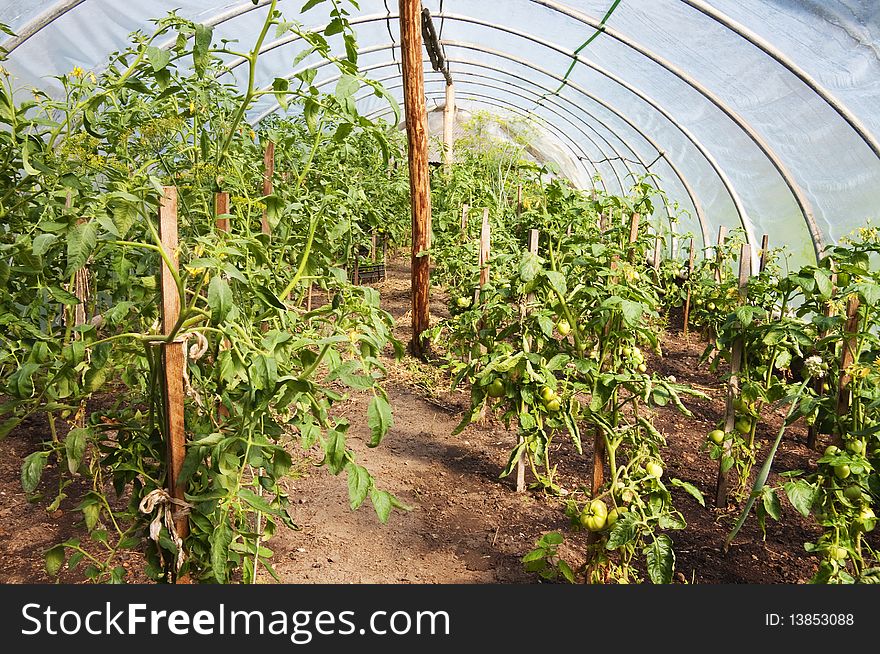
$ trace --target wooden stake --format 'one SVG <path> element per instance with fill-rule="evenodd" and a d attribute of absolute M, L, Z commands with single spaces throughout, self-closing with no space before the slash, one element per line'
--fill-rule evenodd
<path fill-rule="evenodd" d="M 850 385 L 852 381 L 852 377 L 847 371 L 856 360 L 858 353 L 858 338 L 860 323 L 858 311 L 860 306 L 859 296 L 853 295 L 848 299 L 846 308 L 847 316 L 845 326 L 844 341 L 842 347 L 838 388 L 837 415 L 845 415 L 850 410 L 851 394 Z M 834 444 L 841 445 L 843 438 L 839 432 L 834 438 Z"/>
<path fill-rule="evenodd" d="M 722 277 L 721 267 L 723 262 L 723 256 L 721 248 L 725 240 L 727 231 L 725 225 L 719 225 L 717 246 L 715 254 L 717 264 L 716 281 L 720 284 Z"/>
<path fill-rule="evenodd" d="M 768 258 L 769 254 L 768 250 L 769 248 L 769 235 L 765 233 L 762 237 L 761 252 L 760 257 L 759 272 L 763 272 L 765 269 L 768 262 Z"/>
<path fill-rule="evenodd" d="M 684 310 L 683 325 L 683 332 L 685 337 L 687 337 L 689 325 L 689 318 L 691 298 L 691 283 L 694 271 L 695 259 L 695 245 L 693 237 L 690 242 L 689 252 L 687 290 Z"/>
<path fill-rule="evenodd" d="M 524 451 L 517 464 L 516 473 L 516 492 L 521 493 L 525 492 L 525 483 L 526 455 Z M 530 229 L 528 239 L 528 251 L 533 254 L 537 255 L 539 247 L 539 231 L 536 229 Z M 527 308 L 534 300 L 534 293 L 529 293 L 526 297 L 525 302 L 521 307 L 521 318 L 524 319 L 526 314 Z M 531 339 L 528 340 L 529 348 L 531 345 Z M 522 437 L 520 437 L 520 443 L 522 443 Z"/>
<path fill-rule="evenodd" d="M 659 272 L 661 260 L 661 249 L 662 237 L 658 234 L 655 238 L 655 245 L 653 257 L 653 268 Z"/>
<path fill-rule="evenodd" d="M 378 237 L 375 228 L 372 232 L 371 243 L 371 257 L 374 264 L 378 262 Z"/>
<path fill-rule="evenodd" d="M 264 155 L 264 166 L 263 185 L 262 192 L 264 197 L 273 194 L 273 182 L 275 162 L 275 145 L 273 141 L 268 141 L 265 148 Z M 268 212 L 264 208 L 261 224 L 263 234 L 271 234 L 271 227 L 268 221 Z"/>
<path fill-rule="evenodd" d="M 453 160 L 454 134 L 454 122 L 456 110 L 455 101 L 455 88 L 453 84 L 447 83 L 445 89 L 445 99 L 443 131 L 444 135 L 444 170 L 447 175 L 451 173 Z"/>
<path fill-rule="evenodd" d="M 739 338 L 734 341 L 731 351 L 730 376 L 728 384 L 724 427 L 725 437 L 723 444 L 723 454 L 719 464 L 719 469 L 715 504 L 716 508 L 724 508 L 727 504 L 729 480 L 729 470 L 722 470 L 723 459 L 732 456 L 732 441 L 730 437 L 735 428 L 736 412 L 732 402 L 738 397 L 740 392 L 739 376 L 743 360 L 743 340 Z M 739 267 L 739 291 L 741 299 L 745 302 L 747 295 L 747 285 L 751 269 L 751 251 L 749 245 L 745 244 L 741 247 Z"/>
<path fill-rule="evenodd" d="M 214 198 L 215 225 L 217 230 L 229 233 L 230 229 L 230 224 L 228 216 L 229 212 L 229 192 L 216 192 Z"/>
<path fill-rule="evenodd" d="M 162 343 L 163 366 L 164 372 L 163 396 L 165 407 L 165 416 L 167 463 L 167 480 L 169 495 L 177 500 L 184 501 L 184 487 L 177 484 L 186 452 L 186 440 L 184 428 L 184 345 L 182 341 Z M 177 188 L 172 186 L 166 186 L 160 203 L 159 216 L 159 232 L 162 247 L 177 273 L 178 263 Z M 161 317 L 162 334 L 169 336 L 178 322 L 180 311 L 180 296 L 171 270 L 163 259 L 160 277 L 162 298 Z M 189 533 L 188 519 L 185 514 L 181 515 L 179 507 L 175 506 L 173 510 L 175 517 L 175 526 L 179 536 L 184 539 Z"/>
<path fill-rule="evenodd" d="M 631 218 L 629 240 L 629 245 L 632 246 L 637 240 L 640 220 L 640 216 L 638 213 L 634 213 Z M 634 247 L 629 247 L 628 259 L 630 263 L 634 262 L 636 251 Z"/>
<path fill-rule="evenodd" d="M 429 242 L 431 207 L 428 153 L 427 118 L 424 90 L 424 78 L 422 54 L 421 0 L 399 0 L 399 12 L 405 112 L 408 146 L 412 220 L 412 260 L 411 268 L 412 290 L 412 335 L 411 350 L 417 356 L 424 356 L 427 352 L 427 346 L 421 334 L 429 327 L 429 298 L 430 276 Z"/>
<path fill-rule="evenodd" d="M 488 285 L 489 279 L 490 238 L 489 209 L 484 207 L 480 235 L 480 249 L 479 253 L 480 273 L 480 286 Z"/>

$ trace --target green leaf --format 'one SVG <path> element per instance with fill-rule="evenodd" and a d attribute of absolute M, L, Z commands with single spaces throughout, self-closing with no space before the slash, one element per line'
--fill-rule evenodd
<path fill-rule="evenodd" d="M 520 278 L 523 282 L 530 282 L 542 271 L 542 263 L 540 258 L 536 254 L 529 252 L 525 252 L 519 265 L 519 269 L 518 270 Z"/>
<path fill-rule="evenodd" d="M 85 523 L 88 531 L 90 532 L 95 529 L 99 519 L 101 510 L 101 505 L 96 502 L 92 502 L 82 507 Z"/>
<path fill-rule="evenodd" d="M 547 279 L 551 287 L 555 292 L 564 297 L 567 291 L 567 287 L 565 277 L 563 274 L 555 271 L 547 271 L 546 274 Z"/>
<path fill-rule="evenodd" d="M 228 518 L 221 512 L 221 521 L 215 529 L 210 538 L 211 552 L 211 565 L 214 578 L 220 583 L 226 582 L 226 566 L 233 537 L 233 532 L 228 522 Z"/>
<path fill-rule="evenodd" d="M 301 8 L 300 13 L 304 13 L 310 9 L 321 3 L 326 0 L 308 0 L 305 5 Z"/>
<path fill-rule="evenodd" d="M 675 558 L 671 539 L 663 533 L 655 538 L 653 542 L 645 548 L 644 553 L 646 556 L 647 570 L 652 583 L 657 584 L 666 584 L 671 583 L 674 568 Z"/>
<path fill-rule="evenodd" d="M 167 67 L 170 61 L 170 51 L 166 49 L 153 46 L 148 46 L 146 49 L 146 55 L 155 73 Z"/>
<path fill-rule="evenodd" d="M 65 560 L 65 548 L 60 544 L 54 546 L 45 552 L 45 569 L 50 576 L 56 576 L 59 572 Z"/>
<path fill-rule="evenodd" d="M 89 430 L 85 428 L 78 428 L 70 430 L 65 439 L 65 451 L 67 458 L 68 468 L 71 474 L 76 473 L 80 466 L 88 443 Z"/>
<path fill-rule="evenodd" d="M 816 287 L 822 299 L 826 300 L 830 299 L 833 293 L 833 286 L 830 275 L 827 271 L 820 269 L 814 270 L 814 278 L 816 283 Z"/>
<path fill-rule="evenodd" d="M 789 500 L 794 508 L 805 517 L 809 516 L 812 507 L 818 495 L 818 489 L 804 479 L 786 482 L 783 487 Z"/>
<path fill-rule="evenodd" d="M 289 80 L 285 78 L 275 78 L 273 82 L 273 89 L 275 92 L 275 98 L 281 108 L 286 111 L 288 107 L 288 100 L 287 93 L 289 90 Z"/>
<path fill-rule="evenodd" d="M 358 375 L 355 371 L 360 370 L 361 364 L 357 361 L 352 360 L 344 363 L 332 370 L 328 378 L 330 381 L 338 379 L 347 386 L 356 390 L 366 390 L 371 388 L 375 385 L 373 378 L 365 375 Z"/>
<path fill-rule="evenodd" d="M 546 368 L 551 371 L 560 370 L 564 368 L 566 364 L 570 361 L 570 356 L 563 354 L 557 354 L 547 363 Z"/>
<path fill-rule="evenodd" d="M 348 477 L 348 485 L 350 504 L 351 510 L 357 510 L 366 499 L 372 486 L 372 478 L 369 472 L 364 468 L 352 462 L 345 467 Z"/>
<path fill-rule="evenodd" d="M 97 222 L 90 221 L 76 225 L 70 232 L 68 236 L 67 247 L 67 270 L 64 276 L 68 277 L 84 267 L 89 257 L 97 245 Z"/>
<path fill-rule="evenodd" d="M 621 300 L 620 306 L 623 317 L 627 325 L 633 327 L 638 325 L 645 308 L 639 303 L 627 300 Z"/>
<path fill-rule="evenodd" d="M 24 491 L 29 494 L 34 492 L 39 484 L 43 470 L 48 459 L 49 452 L 39 451 L 28 455 L 23 461 L 21 473 L 21 480 Z"/>
<path fill-rule="evenodd" d="M 369 427 L 371 431 L 371 440 L 368 446 L 373 447 L 378 446 L 388 431 L 393 425 L 393 419 L 391 406 L 385 398 L 380 395 L 375 395 L 371 400 L 369 405 L 367 414 Z"/>
<path fill-rule="evenodd" d="M 281 511 L 277 508 L 272 506 L 262 497 L 247 487 L 243 487 L 238 490 L 238 497 L 250 506 L 258 511 L 273 515 L 279 515 Z"/>
<path fill-rule="evenodd" d="M 209 62 L 210 56 L 209 52 L 212 40 L 213 28 L 209 26 L 200 24 L 196 24 L 195 29 L 195 35 L 193 53 L 193 61 L 195 70 L 199 76 L 203 76 L 207 68 Z"/>
<path fill-rule="evenodd" d="M 233 307 L 233 295 L 228 283 L 221 276 L 217 275 L 212 278 L 209 284 L 207 299 L 208 304 L 211 310 L 212 320 L 215 324 L 223 321 L 227 316 Z"/>
<path fill-rule="evenodd" d="M 766 488 L 765 486 L 763 494 L 763 505 L 768 515 L 772 517 L 774 520 L 779 521 L 781 517 L 781 505 L 777 494 L 775 490 Z"/>
<path fill-rule="evenodd" d="M 45 233 L 37 235 L 33 240 L 32 249 L 34 256 L 41 256 L 47 252 L 58 238 L 56 234 Z"/>
<path fill-rule="evenodd" d="M 383 524 L 387 523 L 393 506 L 392 497 L 388 492 L 378 490 L 374 488 L 370 492 L 370 498 L 379 519 Z"/>
<path fill-rule="evenodd" d="M 606 544 L 606 550 L 612 550 L 617 549 L 632 541 L 637 536 L 637 518 L 631 512 L 623 515 L 613 526 Z"/>
<path fill-rule="evenodd" d="M 880 302 L 880 285 L 870 282 L 863 282 L 855 285 L 854 289 L 861 297 L 864 303 L 869 306 L 873 306 Z"/>
<path fill-rule="evenodd" d="M 569 565 L 563 560 L 559 560 L 558 565 L 559 570 L 562 574 L 565 579 L 571 583 L 576 583 L 575 575 L 573 571 Z"/>
<path fill-rule="evenodd" d="M 0 440 L 2 440 L 16 427 L 22 422 L 22 418 L 14 417 L 3 422 L 0 426 Z"/>
<path fill-rule="evenodd" d="M 700 490 L 692 484 L 676 478 L 671 479 L 672 486 L 681 488 L 697 500 L 700 505 L 705 507 L 706 506 L 704 497 Z"/>
<path fill-rule="evenodd" d="M 346 435 L 347 425 L 339 425 L 330 431 L 325 445 L 325 461 L 330 471 L 334 475 L 338 475 L 344 467 L 346 455 Z"/>
<path fill-rule="evenodd" d="M 35 390 L 32 377 L 39 368 L 39 364 L 31 362 L 25 362 L 14 372 L 7 378 L 7 388 L 9 393 L 15 397 L 21 399 L 27 399 L 33 396 Z"/>

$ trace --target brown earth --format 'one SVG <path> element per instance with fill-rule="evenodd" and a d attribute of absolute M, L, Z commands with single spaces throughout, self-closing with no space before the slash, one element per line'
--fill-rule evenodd
<path fill-rule="evenodd" d="M 482 424 L 472 425 L 457 437 L 450 435 L 469 403 L 466 391 L 448 391 L 449 380 L 439 368 L 407 358 L 399 362 L 388 359 L 389 374 L 386 386 L 394 412 L 394 425 L 379 448 L 368 449 L 369 432 L 365 419 L 368 397 L 355 393 L 339 409 L 351 422 L 349 443 L 383 489 L 392 492 L 413 510 L 393 513 L 387 525 L 380 525 L 368 503 L 355 512 L 349 511 L 346 481 L 318 468 L 288 481 L 297 531 L 282 530 L 267 545 L 276 552 L 272 563 L 284 583 L 530 583 L 538 578 L 524 571 L 521 560 L 541 535 L 552 530 L 566 531 L 568 520 L 561 511 L 564 499 L 533 491 L 517 496 L 510 480 L 498 477 L 515 442 L 515 434 L 490 415 Z M 719 550 L 738 513 L 736 508 L 723 511 L 702 507 L 686 493 L 675 490 L 675 503 L 688 522 L 687 529 L 671 533 L 675 546 L 678 583 L 804 583 L 812 576 L 817 562 L 803 551 L 803 543 L 817 538 L 821 530 L 795 512 L 783 497 L 783 522 L 768 521 L 766 541 L 752 515 L 726 555 Z M 0 461 L 0 583 L 51 582 L 43 567 L 43 551 L 63 539 L 86 534 L 76 505 L 85 485 L 70 485 L 58 511 L 46 512 L 58 474 L 49 469 L 44 484 L 47 499 L 28 503 L 19 482 L 20 461 L 48 436 L 42 417 L 25 422 L 6 439 Z M 659 410 L 655 423 L 669 441 L 664 453 L 668 475 L 695 484 L 712 504 L 717 466 L 702 449 L 706 433 L 718 422 L 725 406 L 720 379 L 696 363 L 704 345 L 695 334 L 686 339 L 677 328 L 682 318 L 673 316 L 663 344 L 664 357 L 651 357 L 648 367 L 705 391 L 711 399 L 684 399 L 694 417 L 685 417 L 673 409 Z M 397 336 L 406 343 L 410 335 L 408 262 L 390 261 L 387 281 L 378 284 L 384 306 L 398 322 Z M 576 491 L 589 482 L 590 446 L 578 455 L 569 441 L 559 437 L 552 446 L 552 461 L 559 463 L 557 482 L 567 491 Z M 805 430 L 796 426 L 787 431 L 773 468 L 777 470 L 812 469 L 815 456 L 804 445 Z M 759 465 L 783 418 L 777 414 L 766 416 L 759 432 Z M 561 551 L 574 564 L 582 561 L 583 534 L 572 534 Z M 142 581 L 137 552 L 124 556 L 129 581 Z M 446 316 L 445 297 L 436 288 L 432 295 L 432 316 Z M 81 574 L 65 570 L 60 581 L 73 583 L 83 580 Z M 271 584 L 272 578 L 263 571 L 260 581 Z M 769 482 L 777 485 L 781 480 L 774 472 Z"/>

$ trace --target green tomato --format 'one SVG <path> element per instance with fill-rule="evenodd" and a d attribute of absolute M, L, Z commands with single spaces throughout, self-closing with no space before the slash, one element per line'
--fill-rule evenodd
<path fill-rule="evenodd" d="M 592 500 L 589 504 L 585 506 L 579 516 L 579 521 L 582 526 L 593 532 L 597 532 L 606 527 L 608 512 L 607 507 L 602 500 Z"/>
<path fill-rule="evenodd" d="M 850 466 L 846 464 L 840 464 L 834 466 L 834 475 L 839 479 L 845 479 L 850 476 L 851 472 Z"/>
<path fill-rule="evenodd" d="M 714 311 L 716 308 L 716 306 L 714 302 L 709 302 L 706 306 L 709 311 Z"/>
<path fill-rule="evenodd" d="M 614 508 L 609 511 L 606 519 L 606 523 L 609 528 L 614 525 L 621 516 L 628 511 L 627 507 L 623 506 Z"/>
<path fill-rule="evenodd" d="M 488 388 L 488 394 L 490 397 L 497 398 L 502 397 L 505 393 L 505 389 L 504 384 L 501 379 L 495 378 L 491 383 Z"/>
<path fill-rule="evenodd" d="M 860 440 L 851 440 L 846 443 L 845 447 L 848 452 L 855 455 L 863 455 L 865 452 L 865 443 Z"/>
<path fill-rule="evenodd" d="M 851 501 L 856 501 L 860 499 L 862 495 L 862 490 L 860 486 L 856 484 L 854 484 L 847 487 L 843 492 L 845 498 Z"/>
<path fill-rule="evenodd" d="M 659 479 L 663 475 L 664 471 L 663 467 L 659 464 L 651 460 L 645 467 L 646 471 L 650 477 L 654 477 Z"/>
<path fill-rule="evenodd" d="M 640 363 L 637 367 L 638 372 L 642 373 L 646 373 L 647 369 L 646 365 L 644 363 Z"/>
<path fill-rule="evenodd" d="M 868 532 L 872 531 L 876 525 L 876 516 L 873 510 L 868 506 L 863 506 L 857 518 L 857 521 L 863 530 L 863 531 Z"/>
<path fill-rule="evenodd" d="M 571 331 L 571 326 L 567 320 L 563 318 L 557 323 L 556 328 L 563 337 L 568 335 Z"/>
<path fill-rule="evenodd" d="M 840 448 L 834 445 L 829 445 L 824 452 L 824 456 L 835 456 L 841 452 Z"/>
<path fill-rule="evenodd" d="M 712 442 L 719 445 L 723 443 L 725 435 L 724 431 L 720 429 L 716 429 L 708 433 L 707 439 Z"/>
<path fill-rule="evenodd" d="M 544 402 L 548 402 L 557 397 L 556 393 L 553 389 L 548 386 L 544 386 L 540 392 L 540 397 Z"/>
<path fill-rule="evenodd" d="M 746 417 L 742 417 L 737 419 L 735 423 L 735 428 L 740 434 L 745 435 L 750 433 L 752 424 L 750 419 Z"/>
<path fill-rule="evenodd" d="M 832 546 L 829 550 L 831 557 L 839 561 L 842 561 L 846 559 L 848 555 L 848 551 L 844 547 L 838 546 Z"/>
<path fill-rule="evenodd" d="M 456 306 L 460 308 L 468 308 L 471 304 L 471 299 L 465 296 L 461 296 L 456 299 Z"/>
<path fill-rule="evenodd" d="M 554 398 L 544 404 L 546 409 L 551 412 L 558 412 L 561 407 L 559 400 Z"/>
<path fill-rule="evenodd" d="M 838 287 L 843 288 L 847 287 L 850 283 L 851 279 L 849 272 L 838 272 L 836 278 L 836 283 Z"/>

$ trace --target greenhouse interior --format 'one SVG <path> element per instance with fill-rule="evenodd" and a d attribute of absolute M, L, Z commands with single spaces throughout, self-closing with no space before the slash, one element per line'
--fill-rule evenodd
<path fill-rule="evenodd" d="M 153 0 L 13 0 L 0 2 L 3 166 L 0 205 L 0 492 L 0 583 L 610 584 L 880 584 L 880 472 L 880 100 L 880 4 L 856 0 Z"/>

